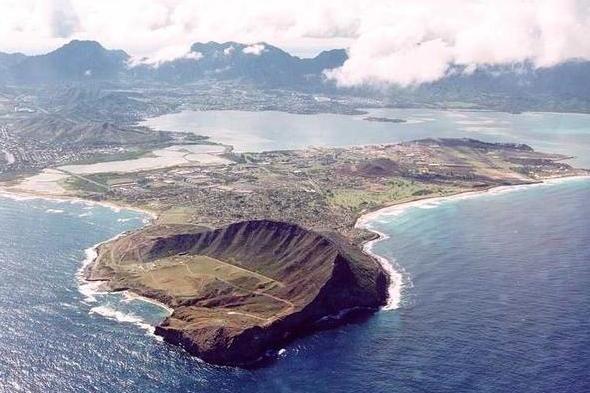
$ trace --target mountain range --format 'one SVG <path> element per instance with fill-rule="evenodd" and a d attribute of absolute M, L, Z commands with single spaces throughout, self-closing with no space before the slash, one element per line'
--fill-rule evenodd
<path fill-rule="evenodd" d="M 195 43 L 185 56 L 175 59 L 154 64 L 138 61 L 122 50 L 108 50 L 96 41 L 81 41 L 75 40 L 47 54 L 34 56 L 0 53 L 0 81 L 24 84 L 52 84 L 64 82 L 103 81 L 152 81 L 179 84 L 189 83 L 205 79 L 220 80 L 238 80 L 264 86 L 280 86 L 297 87 L 321 82 L 323 78 L 322 70 L 338 67 L 347 59 L 346 51 L 342 49 L 326 51 L 311 59 L 302 59 L 292 55 L 274 46 L 264 43 L 249 45 L 233 42 L 219 43 L 215 42 Z"/>
<path fill-rule="evenodd" d="M 172 60 L 149 64 L 143 59 L 137 60 L 122 50 L 111 50 L 104 48 L 99 42 L 75 40 L 49 53 L 35 56 L 0 53 L 0 82 L 7 84 L 48 84 L 102 82 L 148 83 L 153 82 L 180 85 L 209 80 L 236 81 L 263 87 L 299 90 L 315 90 L 336 89 L 335 84 L 324 77 L 324 70 L 338 68 L 348 59 L 346 49 L 335 49 L 322 52 L 313 58 L 300 58 L 267 43 L 258 43 L 250 45 L 234 42 L 219 43 L 215 42 L 193 44 L 184 56 Z M 590 101 L 590 62 L 574 60 L 546 68 L 537 68 L 528 63 L 481 67 L 469 73 L 458 67 L 446 77 L 436 82 L 404 89 L 395 88 L 388 90 L 391 95 L 454 99 L 476 99 L 482 95 L 497 95 L 527 99 L 537 96 L 549 97 L 553 100 L 561 99 Z M 360 88 L 352 91 L 371 95 L 372 89 Z"/>
<path fill-rule="evenodd" d="M 233 42 L 218 43 L 213 41 L 206 43 L 196 43 L 191 46 L 190 51 L 185 57 L 161 63 L 157 65 L 142 65 L 131 67 L 129 71 L 136 77 L 174 83 L 185 83 L 203 79 L 228 80 L 241 80 L 267 86 L 301 86 L 316 83 L 321 83 L 323 77 L 322 70 L 340 67 L 347 58 L 346 51 L 342 49 L 324 51 L 314 58 L 304 59 L 294 56 L 274 46 L 264 43 L 249 45 Z"/>

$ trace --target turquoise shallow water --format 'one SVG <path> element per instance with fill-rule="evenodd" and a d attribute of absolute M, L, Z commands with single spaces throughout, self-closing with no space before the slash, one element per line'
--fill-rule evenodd
<path fill-rule="evenodd" d="M 590 291 L 590 181 L 572 181 L 556 185 L 527 188 L 516 191 L 413 208 L 396 217 L 379 217 L 371 224 L 391 237 L 375 245 L 375 251 L 393 260 L 405 276 L 400 309 L 380 312 L 371 318 L 301 339 L 288 346 L 281 359 L 260 370 L 243 370 L 209 366 L 156 339 L 136 321 L 155 320 L 163 316 L 161 309 L 139 302 L 124 302 L 112 295 L 98 296 L 95 303 L 79 292 L 76 274 L 85 256 L 83 250 L 118 233 L 143 225 L 144 217 L 132 211 L 114 212 L 107 208 L 39 200 L 17 201 L 0 197 L 0 392 L 329 392 L 514 392 L 585 392 L 590 391 Z M 112 310 L 105 316 L 96 311 Z"/>
<path fill-rule="evenodd" d="M 302 115 L 268 111 L 259 112 L 237 111 L 185 111 L 149 119 L 144 124 L 157 129 L 187 131 L 210 136 L 214 140 L 234 145 L 238 151 L 255 151 L 302 148 L 309 146 L 345 146 L 362 144 L 391 143 L 431 137 L 468 137 L 493 142 L 505 142 L 528 143 L 536 149 L 576 156 L 575 165 L 590 167 L 590 115 L 566 113 L 529 113 L 515 114 L 487 111 L 447 111 L 424 109 L 371 109 L 370 116 L 405 119 L 408 123 L 394 123 L 372 122 L 362 119 L 368 115 L 355 116 L 331 114 Z"/>

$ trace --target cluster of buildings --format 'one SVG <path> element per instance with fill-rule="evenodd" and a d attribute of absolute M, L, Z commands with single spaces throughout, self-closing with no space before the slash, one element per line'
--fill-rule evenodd
<path fill-rule="evenodd" d="M 55 167 L 72 163 L 88 161 L 102 155 L 111 155 L 117 153 L 121 153 L 124 149 L 117 146 L 83 146 L 79 145 L 73 146 L 62 144 L 40 142 L 32 138 L 28 138 L 20 136 L 11 130 L 5 125 L 0 125 L 0 174 L 11 175 L 15 175 L 37 171 L 49 167 Z"/>

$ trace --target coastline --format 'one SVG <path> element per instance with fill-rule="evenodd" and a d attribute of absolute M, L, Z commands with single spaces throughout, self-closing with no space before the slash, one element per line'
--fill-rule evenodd
<path fill-rule="evenodd" d="M 89 303 L 93 303 L 97 301 L 94 295 L 105 294 L 110 292 L 106 290 L 103 290 L 104 282 L 100 281 L 94 281 L 86 280 L 85 275 L 86 269 L 95 261 L 98 256 L 98 248 L 102 245 L 115 240 L 126 235 L 129 231 L 124 231 L 106 240 L 99 242 L 92 246 L 84 250 L 86 256 L 76 273 L 76 278 L 78 281 L 78 289 L 81 294 L 85 296 L 84 302 Z"/>
<path fill-rule="evenodd" d="M 377 235 L 377 237 L 362 244 L 362 251 L 379 262 L 384 270 L 390 275 L 390 285 L 388 289 L 388 300 L 386 305 L 381 309 L 385 311 L 398 309 L 401 303 L 402 293 L 404 287 L 404 272 L 391 261 L 373 251 L 374 246 L 378 243 L 383 241 L 389 239 L 389 235 L 379 231 L 372 226 L 372 222 L 384 217 L 394 217 L 402 214 L 407 210 L 413 208 L 418 208 L 426 206 L 436 207 L 442 203 L 479 197 L 489 195 L 494 195 L 507 192 L 513 192 L 534 187 L 555 185 L 570 181 L 583 180 L 590 181 L 590 175 L 578 175 L 574 176 L 569 176 L 543 179 L 539 182 L 492 187 L 481 190 L 471 191 L 465 191 L 442 197 L 430 197 L 422 198 L 383 207 L 368 212 L 358 217 L 356 222 L 355 227 L 367 230 Z"/>
<path fill-rule="evenodd" d="M 86 249 L 85 252 L 86 257 L 77 271 L 75 276 L 77 280 L 79 293 L 84 297 L 83 302 L 89 305 L 98 303 L 96 295 L 106 295 L 115 293 L 105 288 L 105 281 L 91 281 L 86 279 L 85 274 L 86 269 L 93 263 L 98 256 L 98 248 L 102 245 L 115 240 L 129 233 L 129 231 L 124 231 L 106 240 L 100 242 Z M 90 308 L 89 314 L 98 314 L 105 318 L 121 322 L 131 323 L 146 331 L 148 335 L 153 337 L 162 342 L 163 338 L 155 334 L 155 326 L 146 322 L 139 316 L 129 313 L 122 312 L 107 305 L 99 304 Z M 173 313 L 173 309 L 162 303 L 154 299 L 145 297 L 128 290 L 119 292 L 123 297 L 122 302 L 128 302 L 133 300 L 137 300 L 154 305 L 163 310 L 169 315 Z"/>
<path fill-rule="evenodd" d="M 35 200 L 44 200 L 61 203 L 83 204 L 87 206 L 99 206 L 106 207 L 117 213 L 123 210 L 133 211 L 148 216 L 150 219 L 137 229 L 144 228 L 154 223 L 159 217 L 156 212 L 131 206 L 101 201 L 95 201 L 78 197 L 63 195 L 41 194 L 43 193 L 20 191 L 0 186 L 0 197 L 3 197 L 18 201 Z M 102 245 L 108 243 L 128 234 L 130 231 L 124 231 L 106 240 L 99 242 L 84 250 L 85 256 L 75 275 L 78 285 L 78 291 L 83 297 L 82 301 L 87 304 L 93 303 L 97 302 L 96 295 L 112 293 L 104 289 L 104 282 L 86 280 L 84 273 L 87 267 L 92 264 L 98 255 L 98 248 Z M 154 327 L 145 323 L 134 316 L 127 316 L 118 311 L 107 309 L 103 306 L 98 306 L 90 309 L 89 313 L 93 313 L 102 315 L 107 318 L 133 323 L 153 334 Z M 127 301 L 137 299 L 155 305 L 164 310 L 170 315 L 173 311 L 171 308 L 157 300 L 144 297 L 130 291 L 121 292 Z"/>
<path fill-rule="evenodd" d="M 445 202 L 526 189 L 533 187 L 553 185 L 576 180 L 590 180 L 590 175 L 576 175 L 563 177 L 549 178 L 529 183 L 493 187 L 480 190 L 469 190 L 442 197 L 423 197 L 386 206 L 364 213 L 357 218 L 355 227 L 365 229 L 377 235 L 377 237 L 362 244 L 362 251 L 376 260 L 390 277 L 390 285 L 388 289 L 388 300 L 386 305 L 381 308 L 385 311 L 392 310 L 399 308 L 402 300 L 402 291 L 406 284 L 403 270 L 392 261 L 372 251 L 376 244 L 389 238 L 387 234 L 380 232 L 370 224 L 381 217 L 397 216 L 404 213 L 407 209 L 429 205 L 433 207 Z M 159 214 L 155 212 L 135 207 L 101 201 L 95 201 L 72 196 L 46 195 L 39 193 L 14 190 L 0 187 L 0 197 L 5 197 L 17 200 L 27 200 L 40 199 L 64 203 L 80 203 L 91 206 L 101 206 L 108 207 L 116 213 L 124 209 L 138 212 L 149 216 L 150 220 L 138 229 L 147 227 L 157 220 Z M 101 245 L 113 241 L 125 235 L 129 232 L 124 231 L 109 239 L 100 242 L 84 250 L 86 256 L 76 274 L 79 292 L 84 296 L 83 302 L 92 303 L 97 301 L 94 295 L 112 293 L 104 289 L 104 282 L 85 280 L 84 271 L 98 257 L 98 249 Z M 154 326 L 147 324 L 133 315 L 127 316 L 120 312 L 104 306 L 92 307 L 89 312 L 99 314 L 107 318 L 135 324 L 153 334 Z M 170 314 L 175 310 L 154 299 L 144 297 L 131 291 L 123 291 L 122 294 L 127 301 L 137 299 L 158 306 Z"/>
<path fill-rule="evenodd" d="M 4 197 L 16 200 L 33 200 L 38 199 L 51 201 L 61 203 L 78 203 L 90 206 L 99 206 L 106 207 L 116 212 L 123 210 L 129 210 L 144 214 L 150 217 L 150 223 L 158 219 L 159 216 L 157 212 L 142 208 L 123 204 L 118 204 L 106 201 L 97 201 L 74 196 L 62 195 L 46 194 L 39 192 L 18 190 L 3 186 L 0 186 L 0 197 Z"/>

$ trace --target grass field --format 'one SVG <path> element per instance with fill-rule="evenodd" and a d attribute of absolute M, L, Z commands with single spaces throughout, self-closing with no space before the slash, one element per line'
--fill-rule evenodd
<path fill-rule="evenodd" d="M 190 221 L 194 214 L 194 209 L 189 206 L 181 206 L 168 209 L 161 212 L 158 218 L 158 222 L 162 224 L 185 224 Z"/>
<path fill-rule="evenodd" d="M 233 297 L 240 298 L 239 303 L 234 307 L 224 307 L 217 311 L 222 313 L 237 314 L 262 321 L 266 321 L 292 309 L 294 305 L 290 302 L 269 294 L 273 289 L 284 286 L 282 283 L 260 273 L 246 269 L 228 262 L 202 255 L 180 255 L 161 259 L 153 263 L 136 263 L 117 265 L 116 268 L 141 287 L 148 288 L 165 293 L 179 300 L 209 299 L 214 303 L 216 298 Z"/>
<path fill-rule="evenodd" d="M 382 189 L 376 190 L 340 189 L 333 191 L 328 197 L 331 204 L 342 208 L 349 209 L 355 212 L 365 209 L 368 209 L 391 204 L 397 201 L 404 200 L 414 197 L 424 195 L 438 196 L 447 194 L 453 191 L 451 188 L 417 182 L 410 180 L 400 179 L 396 179 L 387 182 Z"/>

